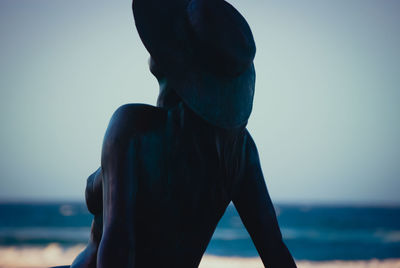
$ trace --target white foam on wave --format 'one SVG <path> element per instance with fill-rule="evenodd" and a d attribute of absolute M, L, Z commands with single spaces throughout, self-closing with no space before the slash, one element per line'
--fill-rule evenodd
<path fill-rule="evenodd" d="M 58 265 L 66 265 L 70 264 L 80 251 L 83 249 L 84 245 L 77 245 L 72 247 L 64 248 L 57 244 L 51 244 L 44 247 L 0 247 L 0 268 L 19 268 L 28 267 L 32 268 L 43 267 L 48 267 Z M 303 261 L 297 262 L 298 268 L 400 268 L 400 259 L 394 259 L 390 260 L 350 261 L 340 261 L 318 262 L 313 262 Z M 250 268 L 263 267 L 261 260 L 258 258 L 220 257 L 205 255 L 199 267 L 202 268 L 236 268 L 243 267 Z"/>
<path fill-rule="evenodd" d="M 59 265 L 66 265 L 70 264 L 77 254 L 83 249 L 84 245 L 77 245 L 72 247 L 64 248 L 57 244 L 49 244 L 48 246 L 42 247 L 0 247 L 0 267 L 16 268 L 29 267 L 35 268 L 36 267 L 47 267 Z"/>
<path fill-rule="evenodd" d="M 394 230 L 392 231 L 379 231 L 375 232 L 374 236 L 381 238 L 384 242 L 393 243 L 400 242 L 400 230 Z"/>
<path fill-rule="evenodd" d="M 213 235 L 213 239 L 219 239 L 224 240 L 231 241 L 239 239 L 245 239 L 249 238 L 249 236 L 247 232 L 245 230 L 233 228 L 218 228 Z"/>

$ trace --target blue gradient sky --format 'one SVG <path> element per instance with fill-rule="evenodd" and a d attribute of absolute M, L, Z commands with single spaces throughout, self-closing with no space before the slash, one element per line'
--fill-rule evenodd
<path fill-rule="evenodd" d="M 258 49 L 256 57 L 257 82 L 254 108 L 248 127 L 258 146 L 267 183 L 273 200 L 289 202 L 377 202 L 400 203 L 400 53 L 400 1 L 388 0 L 288 1 L 237 0 L 231 1 L 246 17 L 253 30 Z M 86 177 L 99 166 L 102 140 L 109 119 L 116 108 L 124 103 L 137 102 L 155 104 L 158 87 L 147 66 L 148 55 L 141 43 L 135 30 L 129 1 L 0 0 L 0 199 L 35 199 L 73 199 L 82 200 Z"/>

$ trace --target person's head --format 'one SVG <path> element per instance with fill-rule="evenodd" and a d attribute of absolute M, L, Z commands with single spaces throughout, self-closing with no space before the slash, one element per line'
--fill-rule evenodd
<path fill-rule="evenodd" d="M 151 56 L 150 61 L 150 70 L 159 81 L 161 93 L 173 90 L 196 113 L 207 121 L 215 125 L 226 128 L 230 128 L 245 124 L 251 112 L 255 85 L 255 74 L 253 62 L 255 51 L 255 45 L 251 31 L 246 21 L 237 10 L 223 0 L 133 0 L 133 11 L 137 29 L 144 44 Z"/>

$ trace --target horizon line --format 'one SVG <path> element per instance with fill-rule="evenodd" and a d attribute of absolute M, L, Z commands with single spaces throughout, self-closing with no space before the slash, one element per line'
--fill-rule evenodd
<path fill-rule="evenodd" d="M 365 207 L 400 207 L 400 201 L 391 201 L 381 200 L 377 201 L 365 200 L 319 200 L 315 199 L 305 200 L 285 200 L 273 200 L 273 204 L 276 206 L 323 206 L 330 207 L 328 206 Z M 0 197 L 0 205 L 7 204 L 49 204 L 72 203 L 78 203 L 85 204 L 85 198 L 20 198 L 8 198 Z M 231 201 L 229 205 L 233 205 Z"/>

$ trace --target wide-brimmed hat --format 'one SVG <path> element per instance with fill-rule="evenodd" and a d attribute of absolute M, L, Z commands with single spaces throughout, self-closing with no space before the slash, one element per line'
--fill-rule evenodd
<path fill-rule="evenodd" d="M 133 0 L 133 12 L 137 29 L 141 39 L 152 58 L 168 79 L 175 91 L 192 110 L 211 124 L 225 128 L 232 128 L 240 126 L 246 123 L 251 112 L 254 94 L 255 82 L 255 72 L 253 62 L 256 50 L 254 40 L 249 26 L 244 18 L 232 5 L 222 0 Z"/>

